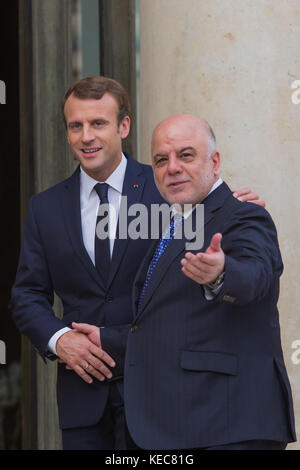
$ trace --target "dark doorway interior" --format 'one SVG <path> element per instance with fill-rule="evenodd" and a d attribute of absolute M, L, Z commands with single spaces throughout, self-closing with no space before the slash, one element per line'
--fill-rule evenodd
<path fill-rule="evenodd" d="M 0 340 L 5 343 L 6 357 L 5 364 L 0 364 L 0 449 L 17 449 L 21 447 L 20 385 L 21 338 L 11 318 L 8 306 L 11 287 L 14 281 L 20 245 L 20 165 L 19 152 L 20 148 L 19 135 L 19 60 L 18 53 L 19 49 L 18 42 L 18 0 L 10 0 L 10 2 L 2 2 L 0 20 L 0 43 L 1 47 L 0 80 L 4 81 L 6 86 L 6 104 L 0 105 L 1 176 L 0 194 L 1 198 L 1 224 L 0 265 Z"/>

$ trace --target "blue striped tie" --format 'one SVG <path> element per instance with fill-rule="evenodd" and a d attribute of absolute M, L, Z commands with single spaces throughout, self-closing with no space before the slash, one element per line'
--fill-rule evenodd
<path fill-rule="evenodd" d="M 165 231 L 162 236 L 157 246 L 151 261 L 149 267 L 145 281 L 142 289 L 140 295 L 138 303 L 138 311 L 141 306 L 148 286 L 152 275 L 155 268 L 156 267 L 161 256 L 164 252 L 170 242 L 174 237 L 175 230 L 179 224 L 183 219 L 183 217 L 176 217 L 176 219 L 172 218 L 170 224 Z"/>

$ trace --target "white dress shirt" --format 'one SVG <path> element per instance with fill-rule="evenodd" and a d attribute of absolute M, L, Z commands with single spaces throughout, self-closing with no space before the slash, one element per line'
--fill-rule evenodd
<path fill-rule="evenodd" d="M 80 196 L 81 218 L 82 233 L 84 246 L 95 266 L 95 254 L 94 250 L 96 225 L 97 216 L 100 202 L 99 197 L 94 187 L 99 182 L 91 177 L 80 167 Z M 127 160 L 123 153 L 120 163 L 113 173 L 109 176 L 105 182 L 109 185 L 108 192 L 108 199 L 109 203 L 112 207 L 112 212 L 109 212 L 110 256 L 112 256 L 119 212 L 123 185 L 127 164 Z M 50 339 L 48 345 L 48 350 L 56 355 L 56 345 L 58 338 L 68 331 L 70 331 L 70 327 L 65 327 L 55 333 Z"/>

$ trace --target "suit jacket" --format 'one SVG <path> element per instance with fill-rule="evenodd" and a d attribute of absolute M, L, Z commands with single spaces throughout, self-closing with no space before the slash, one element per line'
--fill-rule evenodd
<path fill-rule="evenodd" d="M 24 228 L 21 254 L 15 283 L 12 290 L 11 307 L 14 319 L 21 332 L 28 336 L 36 349 L 44 357 L 51 357 L 47 350 L 48 341 L 54 333 L 65 326 L 70 326 L 72 321 L 83 322 L 106 327 L 100 330 L 102 346 L 116 361 L 117 367 L 112 370 L 115 379 L 123 376 L 124 355 L 128 330 L 132 319 L 131 291 L 134 278 L 142 260 L 149 246 L 149 240 L 115 240 L 107 288 L 103 283 L 84 246 L 82 236 L 80 208 L 80 178 L 79 167 L 71 177 L 55 186 L 31 198 Z M 68 428 L 95 425 L 102 415 L 108 396 L 108 384 L 96 380 L 90 385 L 85 383 L 75 372 L 66 370 L 64 365 L 58 364 L 57 394 L 60 424 L 61 428 Z M 149 206 L 154 202 L 163 202 L 155 186 L 151 167 L 138 163 L 127 155 L 127 165 L 122 194 L 127 196 L 128 206 L 139 202 Z M 63 319 L 56 318 L 52 309 L 54 292 L 61 298 L 63 306 Z M 118 383 L 122 393 L 122 379 Z M 132 220 L 128 216 L 128 224 Z"/>
<path fill-rule="evenodd" d="M 223 286 L 215 299 L 210 301 L 206 300 L 202 286 L 185 276 L 182 271 L 180 261 L 184 256 L 186 239 L 173 239 L 161 257 L 152 275 L 140 309 L 136 310 L 139 296 L 156 243 L 149 250 L 135 280 L 133 307 L 135 317 L 128 339 L 125 366 L 124 395 L 128 427 L 131 435 L 138 446 L 148 449 L 173 449 L 196 448 L 255 439 L 262 439 L 288 442 L 296 440 L 291 390 L 284 363 L 281 345 L 277 303 L 279 291 L 279 278 L 283 268 L 274 224 L 266 210 L 254 204 L 240 202 L 233 197 L 227 185 L 224 183 L 204 200 L 204 247 L 199 251 L 205 251 L 214 233 L 219 232 L 223 233 L 222 246 L 225 253 L 225 274 Z"/>

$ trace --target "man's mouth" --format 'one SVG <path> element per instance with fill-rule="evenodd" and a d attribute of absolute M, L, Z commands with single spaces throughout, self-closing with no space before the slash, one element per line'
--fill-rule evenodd
<path fill-rule="evenodd" d="M 101 150 L 101 146 L 100 148 L 95 148 L 81 149 L 81 151 L 84 155 L 89 156 L 93 156 Z"/>
<path fill-rule="evenodd" d="M 178 188 L 182 185 L 186 183 L 188 181 L 175 181 L 173 182 L 168 184 L 168 187 L 174 188 Z"/>

